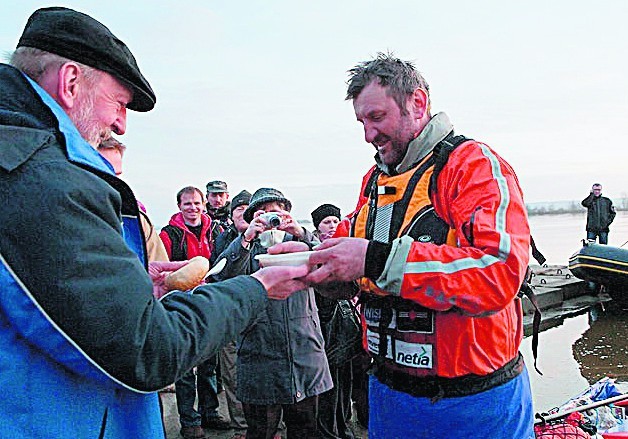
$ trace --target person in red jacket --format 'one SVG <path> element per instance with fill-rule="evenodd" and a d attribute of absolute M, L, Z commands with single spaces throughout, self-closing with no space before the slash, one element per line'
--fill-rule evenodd
<path fill-rule="evenodd" d="M 200 189 L 191 186 L 181 189 L 177 194 L 177 205 L 180 211 L 172 216 L 168 225 L 163 228 L 160 234 L 169 258 L 173 261 L 190 259 L 196 256 L 203 256 L 209 259 L 212 253 L 211 244 L 211 219 L 203 211 L 203 195 Z"/>
<path fill-rule="evenodd" d="M 216 368 L 219 356 L 215 355 L 198 365 L 195 373 L 191 370 L 174 383 L 182 436 L 186 439 L 207 437 L 203 428 L 225 430 L 230 428 L 229 423 L 220 417 L 218 411 L 219 403 L 216 378 Z M 172 216 L 168 225 L 159 233 L 171 261 L 188 260 L 196 256 L 203 256 L 210 259 L 214 242 L 212 234 L 212 221 L 208 215 L 203 212 L 203 193 L 197 188 L 189 186 L 182 189 L 177 193 L 177 202 L 180 212 Z M 198 393 L 198 410 L 194 410 L 194 403 Z"/>
<path fill-rule="evenodd" d="M 533 415 L 528 373 L 518 350 L 523 336 L 522 309 L 517 295 L 529 260 L 530 233 L 523 197 L 516 175 L 508 163 L 486 145 L 455 134 L 446 113 L 431 114 L 429 86 L 413 65 L 388 54 L 378 54 L 377 58 L 360 64 L 350 70 L 347 98 L 352 100 L 357 120 L 364 125 L 365 140 L 376 148 L 376 163 L 363 180 L 358 205 L 347 230 L 349 237 L 327 239 L 310 258 L 311 272 L 306 279 L 327 289 L 329 295 L 342 290 L 337 283 L 357 281 L 362 290 L 362 316 L 365 329 L 364 346 L 374 358 L 375 369 L 369 385 L 369 435 L 371 439 L 394 437 L 456 437 L 533 438 Z M 285 246 L 272 252 L 288 250 Z"/>

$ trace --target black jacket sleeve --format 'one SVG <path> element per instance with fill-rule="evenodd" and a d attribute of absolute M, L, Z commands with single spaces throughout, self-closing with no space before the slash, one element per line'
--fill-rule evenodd
<path fill-rule="evenodd" d="M 581 203 L 583 207 L 589 208 L 590 207 L 592 203 L 594 198 L 594 194 L 592 193 L 591 193 L 584 199 L 583 199 Z"/>
<path fill-rule="evenodd" d="M 252 269 L 251 258 L 255 255 L 255 251 L 252 252 L 256 246 L 257 240 L 253 240 L 249 245 L 249 249 L 245 249 L 242 245 L 242 235 L 238 235 L 227 247 L 221 254 L 218 259 L 219 260 L 225 258 L 227 261 L 225 266 L 221 272 L 214 276 L 218 280 L 222 280 L 229 279 L 242 274 L 251 274 L 254 270 Z"/>

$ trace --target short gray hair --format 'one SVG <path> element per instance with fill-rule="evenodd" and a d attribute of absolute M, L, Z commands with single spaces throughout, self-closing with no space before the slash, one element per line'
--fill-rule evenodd
<path fill-rule="evenodd" d="M 94 68 L 55 54 L 35 48 L 22 46 L 16 49 L 11 56 L 9 61 L 11 65 L 23 72 L 33 80 L 39 83 L 45 73 L 51 70 L 57 70 L 66 63 L 71 62 L 76 63 L 80 68 L 83 74 L 83 78 L 89 86 L 94 86 L 100 77 L 100 71 Z"/>
<path fill-rule="evenodd" d="M 393 97 L 403 114 L 407 114 L 406 101 L 418 87 L 422 89 L 426 92 L 429 100 L 429 86 L 427 82 L 417 70 L 412 62 L 404 61 L 396 57 L 391 53 L 385 53 L 379 52 L 374 60 L 361 62 L 353 68 L 348 71 L 349 75 L 346 100 L 352 100 L 356 99 L 365 87 L 375 80 L 383 87 L 388 87 L 388 94 Z"/>

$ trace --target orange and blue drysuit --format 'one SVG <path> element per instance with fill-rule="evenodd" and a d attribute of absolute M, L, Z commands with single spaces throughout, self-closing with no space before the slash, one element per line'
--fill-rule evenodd
<path fill-rule="evenodd" d="M 421 143 L 421 148 L 427 152 L 411 166 L 391 171 L 380 165 L 374 166 L 364 178 L 360 198 L 352 219 L 350 235 L 370 239 L 364 278 L 359 281 L 363 294 L 362 314 L 365 331 L 365 348 L 374 356 L 376 385 L 385 384 L 394 394 L 405 393 L 407 398 L 430 402 L 421 410 L 429 410 L 434 401 L 446 406 L 454 400 L 482 398 L 498 387 L 518 385 L 518 390 L 508 389 L 508 395 L 522 395 L 523 418 L 518 419 L 505 437 L 511 437 L 518 427 L 524 438 L 531 430 L 531 406 L 527 376 L 518 349 L 523 336 L 522 311 L 517 294 L 524 277 L 529 257 L 529 227 L 521 190 L 515 173 L 507 163 L 486 145 L 475 141 L 457 139 L 459 144 L 453 145 L 454 138 L 445 115 L 441 113 L 432 119 L 437 127 L 429 136 L 418 137 L 409 145 L 409 153 Z M 394 411 L 403 418 L 403 408 L 384 407 L 379 413 L 386 418 L 387 431 L 398 421 Z M 444 166 L 439 156 L 446 148 L 448 153 Z M 380 421 L 371 413 L 372 424 Z M 435 166 L 438 170 L 438 176 L 433 178 Z M 386 405 L 390 406 L 391 399 L 386 396 Z"/>

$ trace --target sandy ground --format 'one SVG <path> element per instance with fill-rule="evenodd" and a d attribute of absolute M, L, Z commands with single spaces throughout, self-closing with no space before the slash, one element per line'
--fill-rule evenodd
<path fill-rule="evenodd" d="M 174 392 L 161 392 L 160 396 L 162 403 L 164 414 L 167 439 L 181 439 L 180 431 L 180 427 L 176 405 L 176 398 Z M 236 431 L 232 430 L 223 431 L 215 430 L 207 430 L 208 437 L 213 438 L 223 438 L 227 439 L 232 437 Z M 219 411 L 224 419 L 229 419 L 224 394 L 222 391 L 219 395 L 220 406 Z M 361 428 L 358 424 L 352 422 L 352 427 L 356 438 L 367 439 L 368 437 L 366 430 Z M 353 418 L 356 418 L 355 413 Z"/>

